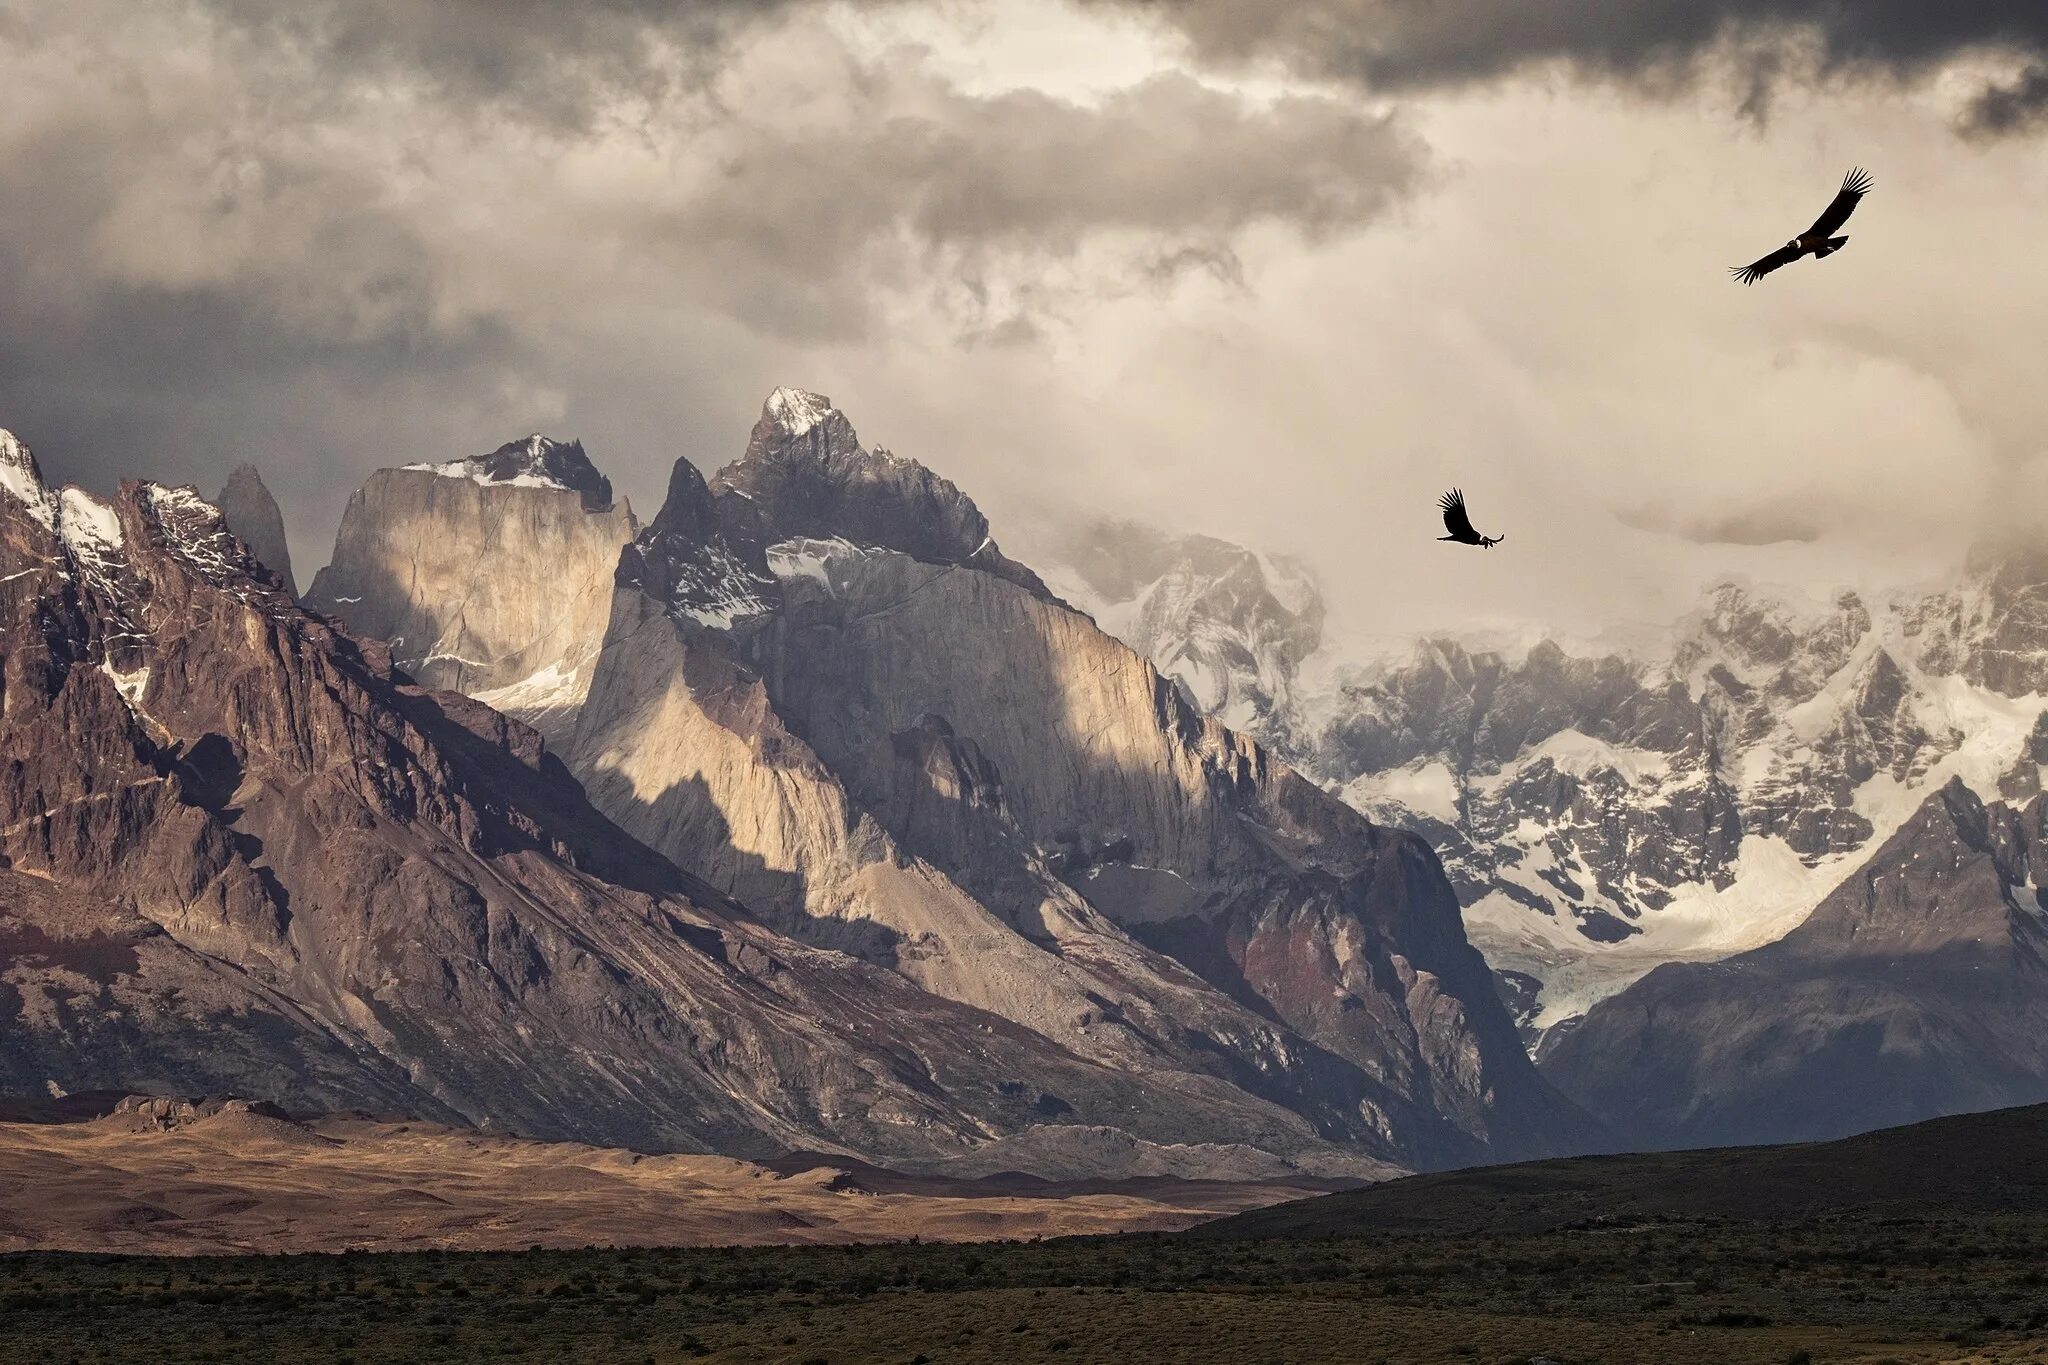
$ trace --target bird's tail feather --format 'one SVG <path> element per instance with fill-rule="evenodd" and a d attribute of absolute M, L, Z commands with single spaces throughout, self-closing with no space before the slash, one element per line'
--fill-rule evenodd
<path fill-rule="evenodd" d="M 1815 251 L 1816 259 L 1822 259 L 1841 249 L 1849 239 L 1846 235 L 1829 239 Z"/>

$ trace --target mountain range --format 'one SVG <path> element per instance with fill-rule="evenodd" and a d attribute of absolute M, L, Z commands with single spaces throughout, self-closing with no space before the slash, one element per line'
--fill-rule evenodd
<path fill-rule="evenodd" d="M 799 1148 L 948 1173 L 1356 1175 L 1585 1148 L 1601 1130 L 1536 1072 L 1462 927 L 1456 895 L 1424 839 L 1375 824 L 1190 704 L 1147 662 L 1002 553 L 970 498 L 916 462 L 860 445 L 846 416 L 816 394 L 774 393 L 740 458 L 709 481 L 679 459 L 662 509 L 641 526 L 576 444 L 529 438 L 474 458 L 378 472 L 354 500 L 303 605 L 257 552 L 276 507 L 246 478 L 222 509 L 189 490 L 131 480 L 111 499 L 48 484 L 20 441 L 0 441 L 1 939 L 2 1087 L 20 1094 L 98 1090 L 245 1095 L 307 1113 L 363 1108 L 546 1138 L 758 1157 Z"/>
<path fill-rule="evenodd" d="M 18 440 L 0 442 L 0 609 L 5 613 L 0 1014 L 19 1026 L 0 1063 L 6 1090 L 240 1094 L 312 1113 L 363 1107 L 547 1138 L 756 1158 L 801 1149 L 943 1174 L 1355 1176 L 1587 1150 L 1809 1139 L 2047 1097 L 2043 787 L 2048 774 L 2048 561 L 2025 546 L 1978 553 L 1953 585 L 1884 595 L 1717 584 L 1660 638 L 1619 649 L 1429 637 L 1402 654 L 1345 655 L 1308 567 L 1204 536 L 1077 520 L 1019 562 L 966 493 L 917 461 L 862 443 L 847 416 L 819 394 L 777 389 L 736 459 L 709 476 L 678 458 L 662 506 L 642 522 L 579 443 L 532 435 L 477 456 L 377 470 L 347 505 L 330 561 L 297 600 L 276 502 L 245 466 L 216 499 L 136 481 L 110 499 L 50 485 Z"/>
<path fill-rule="evenodd" d="M 2048 751 L 2048 558 L 2025 544 L 1978 550 L 1955 583 L 1883 596 L 1718 583 L 1660 638 L 1606 653 L 1544 640 L 1510 650 L 1446 637 L 1417 640 L 1406 653 L 1352 658 L 1323 638 L 1321 597 L 1299 569 L 1204 536 L 1171 537 L 1101 522 L 1072 528 L 1048 572 L 1064 593 L 1130 634 L 1183 691 L 1376 820 L 1423 834 L 1439 851 L 1477 943 L 1546 1075 L 1635 1147 L 1822 1138 L 1964 1110 L 2048 1100 L 2040 1024 L 2047 997 L 2039 829 Z"/>

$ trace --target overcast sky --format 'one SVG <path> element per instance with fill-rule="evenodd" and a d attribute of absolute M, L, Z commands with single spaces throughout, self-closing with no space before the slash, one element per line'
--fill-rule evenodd
<path fill-rule="evenodd" d="M 0 0 L 0 423 L 31 442 L 51 476 L 103 487 L 128 474 L 217 486 L 235 462 L 254 460 L 285 506 L 302 583 L 325 558 L 345 496 L 376 466 L 476 453 L 533 430 L 577 437 L 646 516 L 678 455 L 711 470 L 739 452 L 766 391 L 785 382 L 830 394 L 867 439 L 923 460 L 971 491 L 1026 560 L 1057 518 L 1096 512 L 1220 535 L 1311 562 L 1347 635 L 1663 620 L 1705 579 L 1733 572 L 1815 582 L 1929 576 L 1989 529 L 2037 531 L 2047 495 L 2048 4 L 1804 0 L 1334 0 L 848 5 L 511 0 Z M 1854 163 L 1876 177 L 1842 254 L 1741 288 L 1726 272 L 1804 229 Z M 1434 496 L 1456 483 L 1501 548 L 1485 555 L 1435 544 Z"/>

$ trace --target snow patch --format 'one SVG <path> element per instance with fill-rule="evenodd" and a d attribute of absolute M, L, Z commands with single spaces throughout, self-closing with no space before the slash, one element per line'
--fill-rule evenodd
<path fill-rule="evenodd" d="M 788 436 L 801 436 L 830 416 L 834 409 L 828 398 L 804 390 L 779 386 L 770 396 L 764 407 L 764 414 L 777 423 Z"/>
<path fill-rule="evenodd" d="M 120 548 L 124 542 L 123 532 L 113 508 L 77 487 L 65 487 L 59 496 L 60 509 L 59 516 L 60 533 L 66 544 L 75 551 L 99 558 L 107 558 L 109 552 Z"/>
<path fill-rule="evenodd" d="M 589 681 L 580 666 L 565 667 L 563 661 L 555 661 L 518 680 L 501 687 L 475 693 L 476 700 L 504 713 L 523 714 L 579 707 L 588 693 Z"/>
<path fill-rule="evenodd" d="M 1641 932 L 1614 944 L 1592 943 L 1579 933 L 1569 913 L 1552 918 L 1533 912 L 1503 892 L 1490 892 L 1464 911 L 1468 935 L 1491 966 L 1536 975 L 1544 984 L 1533 1026 L 1543 1030 L 1581 1014 L 1666 961 L 1713 961 L 1773 943 L 1804 921 L 1812 911 L 1863 859 L 1863 852 L 1839 855 L 1809 868 L 1782 838 L 1748 835 L 1742 842 L 1732 883 L 1723 890 L 1702 882 L 1675 887 L 1671 903 L 1630 923 Z M 1555 891 L 1539 882 L 1537 886 L 1555 898 Z M 1514 872 L 1537 870 L 1526 862 Z"/>
<path fill-rule="evenodd" d="M 42 480 L 31 451 L 9 431 L 0 428 L 0 487 L 24 505 L 32 516 L 47 529 L 55 531 L 57 526 L 57 510 L 55 500 Z"/>
<path fill-rule="evenodd" d="M 1615 745 L 1587 735 L 1575 729 L 1566 729 L 1551 735 L 1528 752 L 1515 766 L 1520 767 L 1546 759 L 1559 771 L 1585 779 L 1603 771 L 1616 773 L 1632 784 L 1660 782 L 1671 774 L 1670 756 L 1654 751 Z"/>
<path fill-rule="evenodd" d="M 512 487 L 575 491 L 569 484 L 542 472 L 544 460 L 559 444 L 537 433 L 526 437 L 521 453 L 528 467 L 509 478 L 494 478 L 485 463 L 500 452 L 441 463 L 417 463 L 400 466 L 401 470 L 428 473 L 441 477 L 468 480 L 485 487 Z"/>
<path fill-rule="evenodd" d="M 151 668 L 146 664 L 131 670 L 123 671 L 115 668 L 110 661 L 103 661 L 100 666 L 101 670 L 113 683 L 117 691 L 132 711 L 139 716 L 143 715 L 140 704 L 151 676 Z"/>
<path fill-rule="evenodd" d="M 880 552 L 840 537 L 822 538 L 798 537 L 771 545 L 766 552 L 769 569 L 780 580 L 808 578 L 830 589 L 832 584 L 827 565 L 836 560 L 866 557 Z"/>

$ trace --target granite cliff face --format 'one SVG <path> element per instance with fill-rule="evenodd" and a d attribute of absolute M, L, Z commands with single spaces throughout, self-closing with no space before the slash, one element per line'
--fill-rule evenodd
<path fill-rule="evenodd" d="M 234 1092 L 312 1111 L 360 1105 L 597 1143 L 752 1154 L 807 1147 L 926 1168 L 969 1159 L 1058 1171 L 1064 1154 L 1025 1140 L 1012 1164 L 1000 1152 L 1054 1119 L 1142 1161 L 1168 1143 L 1199 1167 L 1208 1152 L 1358 1171 L 1384 1169 L 1290 1110 L 1223 1082 L 1137 1073 L 1076 1054 L 1009 1019 L 923 992 L 899 974 L 794 941 L 633 840 L 595 810 L 533 731 L 464 696 L 414 686 L 376 643 L 358 641 L 295 603 L 192 491 L 130 482 L 111 503 L 45 485 L 28 451 L 6 436 L 0 451 L 0 938 L 9 948 L 0 978 L 0 1084 L 10 1091 L 121 1089 Z"/>
<path fill-rule="evenodd" d="M 763 914 L 780 932 L 883 966 L 935 996 L 990 1011 L 1101 1065 L 1254 1096 L 1303 1116 L 1332 1138 L 1398 1159 L 1430 1164 L 1573 1146 L 1591 1131 L 1532 1074 L 1480 958 L 1463 939 L 1454 896 L 1422 841 L 1373 826 L 1216 721 L 1202 719 L 1150 664 L 1050 594 L 1035 573 L 1002 555 L 971 499 L 918 464 L 860 444 L 845 416 L 819 396 L 783 389 L 771 397 L 741 459 L 708 482 L 679 463 L 663 510 L 621 558 L 612 619 L 570 755 L 595 804 L 630 832 Z"/>
<path fill-rule="evenodd" d="M 1321 648 L 1324 607 L 1319 587 L 1304 564 L 1264 556 L 1210 536 L 1171 537 L 1136 522 L 1105 521 L 1079 524 L 1066 530 L 1056 550 L 1063 575 L 1055 584 L 1063 595 L 1087 608 L 1104 630 L 1131 645 L 1180 686 L 1197 709 L 1282 750 L 1299 749 L 1292 727 L 1305 697 L 1300 678 L 1304 663 Z"/>
<path fill-rule="evenodd" d="M 298 591 L 293 572 L 282 513 L 255 466 L 245 463 L 237 466 L 214 500 L 228 529 L 237 536 L 254 556 L 277 575 L 286 592 L 296 596 Z"/>
<path fill-rule="evenodd" d="M 464 691 L 556 738 L 566 736 L 590 679 L 589 669 L 606 627 L 610 584 L 620 548 L 638 532 L 634 517 L 576 442 L 558 443 L 536 435 L 472 459 L 380 470 L 350 499 L 330 564 L 317 575 L 305 601 L 354 631 L 389 642 L 396 665 L 427 686 Z"/>

